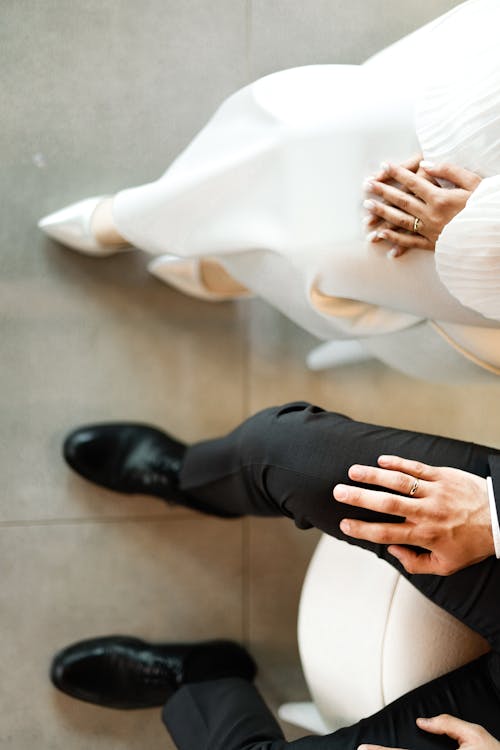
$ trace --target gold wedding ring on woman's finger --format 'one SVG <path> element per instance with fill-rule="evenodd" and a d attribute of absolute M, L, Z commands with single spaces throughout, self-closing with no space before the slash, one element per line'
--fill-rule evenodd
<path fill-rule="evenodd" d="M 422 223 L 421 219 L 417 217 L 414 218 L 413 231 L 414 233 L 418 233 L 419 230 Z"/>
<path fill-rule="evenodd" d="M 413 497 L 416 493 L 418 489 L 419 485 L 419 480 L 417 479 L 415 479 L 413 484 L 408 494 L 409 494 L 410 497 Z"/>

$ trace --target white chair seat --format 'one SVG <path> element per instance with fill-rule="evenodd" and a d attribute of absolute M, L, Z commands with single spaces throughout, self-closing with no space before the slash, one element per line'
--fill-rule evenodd
<path fill-rule="evenodd" d="M 284 721 L 301 727 L 311 733 L 322 735 L 329 733 L 332 729 L 325 721 L 320 714 L 314 703 L 309 702 L 292 702 L 284 704 L 280 707 L 278 713 L 280 718 Z"/>
<path fill-rule="evenodd" d="M 427 599 L 390 565 L 368 552 L 325 535 L 319 542 L 308 569 L 301 596 L 298 627 L 299 646 L 304 673 L 315 707 L 284 707 L 281 715 L 311 731 L 327 732 L 352 723 L 379 710 L 404 693 L 475 658 L 489 649 L 488 644 L 478 635 Z"/>

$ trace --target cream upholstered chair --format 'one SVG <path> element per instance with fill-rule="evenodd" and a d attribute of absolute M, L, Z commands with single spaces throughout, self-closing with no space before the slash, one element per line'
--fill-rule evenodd
<path fill-rule="evenodd" d="M 411 689 L 469 661 L 488 650 L 488 646 L 482 638 L 428 600 L 391 566 L 368 552 L 324 535 L 318 544 L 308 569 L 302 591 L 299 613 L 298 636 L 302 665 L 313 702 L 284 704 L 280 709 L 280 718 L 314 732 L 324 734 L 368 716 Z"/>

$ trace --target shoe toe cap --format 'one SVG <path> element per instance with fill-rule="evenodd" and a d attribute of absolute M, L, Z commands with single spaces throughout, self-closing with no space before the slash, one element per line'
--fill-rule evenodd
<path fill-rule="evenodd" d="M 101 428 L 90 426 L 75 430 L 67 436 L 63 446 L 63 454 L 66 461 L 72 469 L 86 478 L 94 481 L 107 482 L 109 473 L 115 456 L 116 447 L 108 430 Z"/>
<path fill-rule="evenodd" d="M 50 670 L 50 677 L 53 684 L 60 690 L 71 695 L 75 695 L 93 691 L 97 681 L 100 681 L 100 660 L 98 656 L 86 656 L 61 652 L 54 657 Z"/>

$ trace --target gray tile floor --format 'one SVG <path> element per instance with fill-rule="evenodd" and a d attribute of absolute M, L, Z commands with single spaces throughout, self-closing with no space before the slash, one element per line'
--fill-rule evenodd
<path fill-rule="evenodd" d="M 0 747 L 26 750 L 36 747 L 58 750 L 172 747 L 155 711 L 123 714 L 80 704 L 56 694 L 46 678 L 52 652 L 78 637 L 125 631 L 149 638 L 200 638 L 221 635 L 246 641 L 262 665 L 261 687 L 272 704 L 305 696 L 295 641 L 296 611 L 301 582 L 318 534 L 300 532 L 282 520 L 230 522 L 209 519 L 144 498 L 124 499 L 84 483 L 68 473 L 59 454 L 64 433 L 77 423 L 125 417 L 159 423 L 188 441 L 224 432 L 260 407 L 289 399 L 306 398 L 357 417 L 499 444 L 500 436 L 493 415 L 498 413 L 500 394 L 496 387 L 431 386 L 399 375 L 375 363 L 314 375 L 303 368 L 304 355 L 315 342 L 262 303 L 208 305 L 185 298 L 148 276 L 141 253 L 95 262 L 46 241 L 35 228 L 38 217 L 82 196 L 109 192 L 156 177 L 226 95 L 256 75 L 290 65 L 331 61 L 356 61 L 437 13 L 457 4 L 449 0 L 412 2 L 403 15 L 394 0 L 344 3 L 339 0 L 279 0 L 188 0 L 81 0 L 77 2 L 21 0 L 3 3 L 0 12 L 3 97 L 1 134 L 3 219 L 0 223 L 0 412 L 2 487 L 0 510 L 0 620 L 1 624 Z"/>

